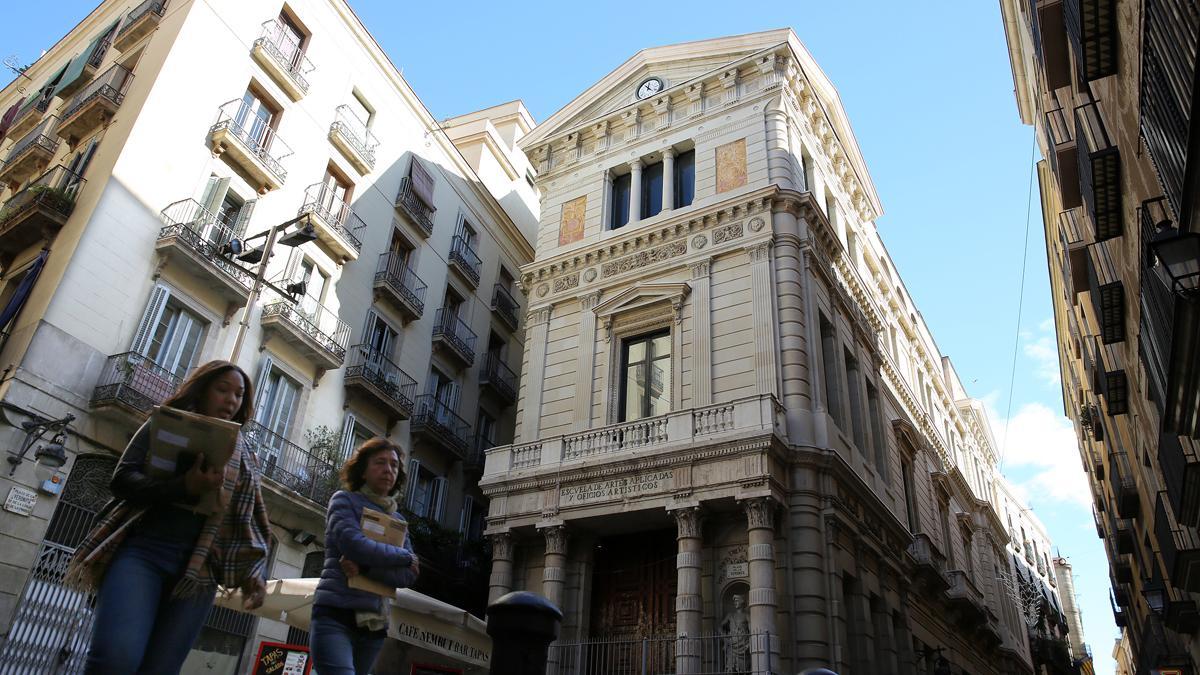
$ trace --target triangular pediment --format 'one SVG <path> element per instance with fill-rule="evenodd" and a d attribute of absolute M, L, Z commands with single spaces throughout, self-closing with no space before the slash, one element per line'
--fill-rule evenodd
<path fill-rule="evenodd" d="M 758 52 L 788 42 L 792 33 L 789 28 L 764 32 L 704 40 L 641 50 L 539 125 L 522 140 L 522 146 L 529 147 L 567 130 L 583 126 L 637 102 L 637 87 L 649 77 L 659 77 L 663 82 L 665 91 L 709 74 Z"/>
<path fill-rule="evenodd" d="M 601 319 L 621 313 L 633 311 L 659 303 L 669 303 L 676 312 L 691 291 L 690 284 L 683 282 L 670 283 L 664 282 L 644 282 L 629 288 L 598 304 L 593 311 Z"/>

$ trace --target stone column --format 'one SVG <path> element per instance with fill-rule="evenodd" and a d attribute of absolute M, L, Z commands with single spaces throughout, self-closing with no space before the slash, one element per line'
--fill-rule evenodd
<path fill-rule="evenodd" d="M 596 316 L 593 310 L 601 299 L 601 292 L 597 291 L 580 298 L 579 343 L 577 349 L 577 361 L 574 421 L 575 431 L 583 431 L 590 427 L 592 413 L 594 372 L 596 345 Z"/>
<path fill-rule="evenodd" d="M 776 622 L 776 596 L 774 566 L 774 526 L 776 502 L 772 498 L 759 497 L 743 501 L 743 505 L 748 521 L 749 604 L 751 633 L 751 664 L 753 672 L 774 672 L 777 667 L 774 644 L 777 639 Z"/>
<path fill-rule="evenodd" d="M 751 266 L 752 304 L 753 325 L 761 329 L 755 331 L 755 347 L 754 362 L 757 381 L 757 393 L 778 395 L 776 365 L 776 330 L 777 322 L 774 315 L 772 299 L 776 292 L 771 279 L 771 241 L 765 241 L 745 248 Z"/>
<path fill-rule="evenodd" d="M 512 590 L 513 556 L 513 544 L 511 535 L 508 532 L 490 535 L 490 539 L 492 547 L 492 567 L 489 582 L 489 605 Z"/>
<path fill-rule="evenodd" d="M 756 218 L 764 228 L 769 219 L 776 232 L 773 260 L 773 269 L 778 310 L 780 368 L 783 404 L 785 408 L 788 422 L 788 439 L 792 444 L 814 444 L 812 419 L 813 401 L 810 361 L 813 357 L 808 341 L 808 321 L 804 306 L 805 284 L 803 257 L 796 216 L 783 209 L 771 214 L 752 217 L 747 227 L 752 231 L 756 228 Z"/>
<path fill-rule="evenodd" d="M 641 192 L 642 174 L 643 164 L 640 159 L 636 159 L 630 162 L 631 172 L 630 198 L 629 217 L 629 224 L 634 224 L 640 221 Z"/>
<path fill-rule="evenodd" d="M 884 598 L 878 598 L 872 605 L 872 618 L 874 629 L 874 638 L 878 662 L 875 666 L 886 672 L 898 672 L 897 652 L 890 613 Z"/>
<path fill-rule="evenodd" d="M 546 544 L 543 575 L 543 596 L 561 610 L 562 606 L 568 539 L 565 527 L 560 525 L 542 528 Z"/>
<path fill-rule="evenodd" d="M 665 212 L 673 209 L 674 195 L 674 180 L 673 182 L 675 153 L 674 148 L 666 148 L 663 152 L 663 180 L 662 203 L 662 211 Z"/>
<path fill-rule="evenodd" d="M 523 443 L 537 440 L 540 432 L 540 419 L 543 391 L 542 387 L 550 318 L 552 307 L 546 306 L 530 310 L 527 327 L 527 346 L 529 350 L 528 369 L 525 392 L 520 439 Z"/>
<path fill-rule="evenodd" d="M 699 507 L 686 507 L 674 511 L 677 528 L 677 575 L 676 620 L 678 638 L 676 649 L 676 672 L 680 675 L 699 673 L 701 669 L 701 645 L 699 639 L 702 631 L 701 562 L 702 545 Z"/>
<path fill-rule="evenodd" d="M 692 321 L 692 384 L 693 408 L 712 404 L 711 282 L 711 258 L 692 264 L 692 289 L 690 297 L 693 306 Z"/>

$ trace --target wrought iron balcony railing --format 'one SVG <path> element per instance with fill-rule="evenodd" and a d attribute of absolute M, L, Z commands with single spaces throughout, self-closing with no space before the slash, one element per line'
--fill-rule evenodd
<path fill-rule="evenodd" d="M 159 233 L 159 240 L 171 238 L 183 243 L 224 273 L 228 275 L 248 289 L 253 285 L 254 277 L 250 272 L 220 254 L 220 248 L 234 238 L 234 232 L 229 223 L 204 207 L 194 199 L 186 199 L 170 204 L 160 214 L 164 224 Z"/>
<path fill-rule="evenodd" d="M 407 258 L 395 252 L 388 252 L 380 255 L 375 278 L 375 285 L 385 285 L 406 305 L 411 318 L 419 318 L 423 312 L 427 286 L 415 273 L 407 263 Z"/>
<path fill-rule="evenodd" d="M 308 499 L 322 509 L 326 507 L 331 496 L 338 488 L 338 458 L 322 456 L 293 443 L 256 421 L 250 421 L 243 425 L 241 433 L 249 448 L 256 454 L 263 477 Z"/>
<path fill-rule="evenodd" d="M 313 298 L 306 296 L 296 303 L 280 299 L 263 306 L 262 315 L 264 321 L 270 317 L 278 316 L 316 342 L 327 352 L 339 361 L 344 359 L 350 331 L 350 327 L 333 312 Z"/>
<path fill-rule="evenodd" d="M 432 336 L 436 340 L 442 340 L 468 365 L 474 362 L 475 355 L 474 353 L 477 336 L 457 314 L 454 310 L 444 307 L 437 310 Z"/>
<path fill-rule="evenodd" d="M 331 135 L 335 134 L 340 136 L 353 152 L 357 153 L 367 168 L 373 168 L 375 163 L 375 153 L 380 143 L 363 120 L 359 120 L 349 106 L 344 104 L 337 107 L 335 111 L 335 120 L 332 124 L 330 130 Z"/>
<path fill-rule="evenodd" d="M 122 104 L 127 90 L 133 79 L 133 73 L 121 64 L 113 64 L 110 68 L 83 87 L 65 106 L 62 121 L 57 131 L 61 137 L 68 138 L 80 136 L 106 119 Z"/>
<path fill-rule="evenodd" d="M 515 372 L 505 364 L 502 358 L 496 354 L 489 353 L 485 358 L 482 371 L 480 375 L 480 384 L 488 386 L 495 390 L 505 401 L 516 402 L 518 382 Z"/>
<path fill-rule="evenodd" d="M 216 123 L 210 128 L 210 133 L 224 131 L 243 145 L 251 156 L 260 163 L 281 183 L 286 180 L 287 172 L 282 165 L 281 160 L 291 155 L 292 151 L 267 122 L 255 114 L 246 102 L 240 98 L 229 101 L 220 106 Z"/>
<path fill-rule="evenodd" d="M 416 381 L 404 372 L 381 352 L 368 344 L 358 344 L 349 348 L 349 353 L 344 377 L 348 383 L 360 379 L 375 389 L 407 417 L 413 410 L 415 393 L 417 385 Z"/>
<path fill-rule="evenodd" d="M 366 224 L 326 183 L 321 182 L 309 186 L 305 191 L 305 199 L 298 211 L 298 215 L 309 213 L 316 215 L 322 223 L 348 243 L 356 253 L 361 250 L 361 242 L 357 235 L 364 231 Z"/>
<path fill-rule="evenodd" d="M 175 392 L 181 382 L 180 378 L 157 364 L 146 356 L 136 352 L 125 352 L 108 357 L 92 395 L 90 403 L 93 408 L 109 405 L 121 405 L 136 415 L 148 415 L 156 405 L 160 405 Z"/>
<path fill-rule="evenodd" d="M 310 87 L 307 77 L 316 68 L 304 53 L 302 44 L 297 41 L 293 32 L 276 18 L 263 23 L 261 36 L 254 43 L 254 48 L 260 49 L 275 61 L 278 65 L 294 82 L 301 94 L 306 93 Z"/>
<path fill-rule="evenodd" d="M 500 284 L 496 284 L 493 297 L 492 308 L 496 313 L 509 328 L 515 331 L 519 326 L 519 320 L 520 306 L 509 290 Z"/>
<path fill-rule="evenodd" d="M 412 186 L 411 177 L 406 176 L 401 179 L 401 184 L 397 194 L 395 204 L 397 208 L 404 212 L 416 227 L 427 236 L 431 235 L 433 230 L 433 215 L 436 210 L 432 205 L 428 205 L 417 196 Z"/>
<path fill-rule="evenodd" d="M 47 116 L 33 129 L 14 143 L 7 154 L 4 160 L 2 171 L 14 164 L 26 154 L 32 150 L 41 151 L 53 156 L 59 145 L 59 141 L 54 132 L 58 123 L 58 117 L 54 115 Z"/>
<path fill-rule="evenodd" d="M 470 446 L 470 425 L 447 405 L 432 395 L 427 394 L 416 397 L 414 411 L 410 423 L 411 432 L 431 438 L 453 453 L 457 459 L 465 459 Z"/>
<path fill-rule="evenodd" d="M 124 21 L 116 36 L 116 41 L 119 41 L 129 33 L 131 29 L 134 29 L 142 19 L 152 14 L 160 18 L 164 15 L 166 9 L 168 4 L 168 0 L 145 0 L 135 7 L 129 12 Z"/>
<path fill-rule="evenodd" d="M 457 267 L 468 281 L 474 286 L 478 286 L 480 279 L 481 261 L 471 245 L 462 235 L 456 235 L 453 239 L 449 257 L 449 261 Z"/>

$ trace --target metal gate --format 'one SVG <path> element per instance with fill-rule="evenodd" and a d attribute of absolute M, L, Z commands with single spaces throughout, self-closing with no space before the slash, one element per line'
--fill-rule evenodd
<path fill-rule="evenodd" d="M 7 637 L 0 648 L 0 672 L 16 675 L 51 673 L 72 673 L 81 671 L 91 633 L 94 596 L 64 588 L 62 581 L 72 555 L 92 526 L 97 514 L 112 495 L 108 487 L 117 459 L 102 455 L 78 456 L 55 510 L 20 599 Z"/>

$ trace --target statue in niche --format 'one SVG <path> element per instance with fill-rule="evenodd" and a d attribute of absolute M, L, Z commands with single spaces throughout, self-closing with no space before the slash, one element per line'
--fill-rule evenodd
<path fill-rule="evenodd" d="M 720 630 L 726 637 L 724 649 L 724 673 L 746 673 L 750 671 L 750 627 L 749 616 L 745 608 L 745 595 L 735 594 L 732 598 L 732 609 L 727 612 L 720 625 Z"/>

